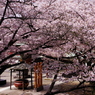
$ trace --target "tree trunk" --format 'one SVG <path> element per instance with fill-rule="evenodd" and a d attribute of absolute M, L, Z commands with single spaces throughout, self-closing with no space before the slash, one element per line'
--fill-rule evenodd
<path fill-rule="evenodd" d="M 53 80 L 48 90 L 45 95 L 53 95 L 51 91 L 52 91 L 53 88 L 56 81 L 55 81 L 57 78 L 59 70 L 57 70 L 57 72 L 54 76 Z"/>

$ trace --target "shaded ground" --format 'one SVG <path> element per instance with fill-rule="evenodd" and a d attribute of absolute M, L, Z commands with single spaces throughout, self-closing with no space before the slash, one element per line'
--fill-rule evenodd
<path fill-rule="evenodd" d="M 58 95 L 95 95 L 95 91 L 92 91 L 94 90 L 90 87 L 86 88 L 84 88 L 75 90 L 65 93 L 55 94 Z M 62 83 L 54 87 L 58 88 L 62 91 L 66 91 L 77 86 L 79 82 L 78 81 L 74 81 L 74 82 L 67 83 L 63 83 L 62 85 Z M 89 86 L 89 83 L 84 83 L 86 84 L 82 84 L 88 86 Z"/>

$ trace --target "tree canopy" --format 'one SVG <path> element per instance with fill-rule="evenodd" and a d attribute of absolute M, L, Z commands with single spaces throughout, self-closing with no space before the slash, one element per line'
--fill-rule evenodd
<path fill-rule="evenodd" d="M 29 53 L 31 54 L 33 59 L 37 56 L 42 54 L 45 58 L 47 62 L 47 67 L 50 66 L 51 70 L 58 67 L 61 67 L 60 70 L 64 70 L 64 72 L 61 77 L 63 76 L 65 77 L 71 74 L 72 76 L 71 77 L 75 79 L 73 75 L 74 73 L 78 73 L 79 76 L 77 78 L 82 77 L 83 79 L 90 80 L 90 79 L 94 80 L 95 77 L 94 72 L 95 66 L 94 68 L 95 62 L 95 31 L 95 18 L 94 20 L 95 12 L 95 3 L 94 1 L 86 0 L 4 0 L 0 1 L 0 67 L 3 71 L 6 65 L 10 67 L 16 63 L 12 62 L 12 59 L 15 55 L 20 54 L 20 55 L 28 52 Z M 14 63 L 14 64 L 9 65 L 8 63 Z M 10 55 L 9 52 L 13 52 Z M 67 64 L 67 63 L 71 63 L 72 64 Z M 46 64 L 43 66 L 46 67 Z M 91 75 L 88 77 L 86 76 Z M 58 64 L 61 63 L 60 65 Z"/>

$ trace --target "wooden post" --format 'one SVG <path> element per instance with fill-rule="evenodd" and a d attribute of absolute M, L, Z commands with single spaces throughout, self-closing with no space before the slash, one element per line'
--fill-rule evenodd
<path fill-rule="evenodd" d="M 10 69 L 10 88 L 11 90 L 12 80 L 12 69 Z"/>
<path fill-rule="evenodd" d="M 32 76 L 33 78 L 32 73 L 33 69 L 31 69 L 31 87 L 33 90 L 34 86 L 33 88 L 33 83 Z"/>
<path fill-rule="evenodd" d="M 40 91 L 43 90 L 42 79 L 42 60 L 39 58 L 38 57 L 35 61 L 36 63 L 34 68 L 35 74 L 35 83 L 34 88 L 35 86 L 36 91 Z"/>
<path fill-rule="evenodd" d="M 24 80 L 25 76 L 24 78 L 24 72 L 26 71 L 22 70 L 23 77 L 22 75 L 23 79 L 22 77 L 23 81 L 22 82 L 22 88 L 24 92 L 24 87 L 25 85 Z"/>
<path fill-rule="evenodd" d="M 37 88 L 37 70 L 36 72 L 37 68 L 37 63 L 34 68 L 35 74 L 35 83 L 34 87 Z"/>

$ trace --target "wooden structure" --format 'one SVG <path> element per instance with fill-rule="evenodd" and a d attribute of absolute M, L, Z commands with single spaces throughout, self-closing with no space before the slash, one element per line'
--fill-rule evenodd
<path fill-rule="evenodd" d="M 10 71 L 10 88 L 11 90 L 12 80 L 12 74 L 13 70 L 20 72 L 19 73 L 19 78 L 17 79 L 23 79 L 24 80 L 26 78 L 25 73 L 25 71 L 29 69 L 19 69 L 15 68 L 11 68 Z M 30 79 L 31 77 L 31 88 L 33 88 L 32 73 L 32 68 L 30 72 L 31 72 Z M 22 78 L 21 75 L 21 71 L 22 73 Z M 24 91 L 24 86 L 23 89 Z M 23 84 L 24 84 L 24 83 L 23 82 Z"/>
<path fill-rule="evenodd" d="M 34 85 L 33 87 L 32 74 L 33 69 L 31 69 L 31 75 L 30 73 L 31 83 L 31 88 L 33 88 L 37 91 L 39 91 L 43 90 L 42 79 L 42 66 L 43 60 L 40 58 L 36 58 L 34 62 L 35 62 L 34 69 Z M 25 74 L 25 70 L 28 70 L 28 67 L 27 69 L 25 68 L 21 68 L 19 67 L 23 67 L 21 63 L 19 66 L 15 66 L 18 68 L 11 68 L 10 71 L 10 88 L 11 90 L 12 80 L 12 71 L 14 70 L 19 72 L 19 79 L 21 79 L 21 71 L 22 73 L 22 79 L 25 79 L 27 74 Z M 25 60 L 25 65 L 27 62 L 27 65 L 31 64 L 31 58 L 29 57 L 27 58 L 25 58 L 24 62 Z M 25 66 L 24 65 L 24 67 L 25 67 Z M 24 88 L 23 89 L 24 91 Z"/>
<path fill-rule="evenodd" d="M 34 84 L 35 82 L 34 87 L 36 91 L 40 91 L 43 90 L 42 79 L 42 64 L 43 60 L 42 62 L 41 58 L 36 58 L 35 61 L 34 71 L 35 75 L 35 80 Z"/>

